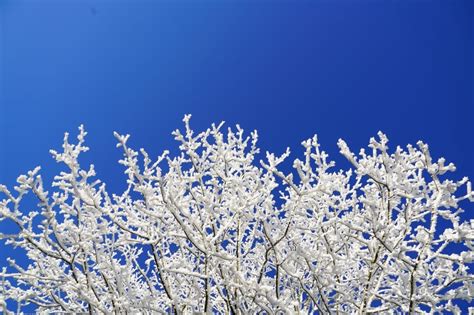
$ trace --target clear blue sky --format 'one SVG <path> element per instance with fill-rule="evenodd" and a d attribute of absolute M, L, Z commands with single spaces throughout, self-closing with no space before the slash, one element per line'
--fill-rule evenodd
<path fill-rule="evenodd" d="M 10 183 L 18 174 L 39 164 L 47 167 L 50 163 L 48 149 L 60 146 L 63 131 L 74 131 L 81 122 L 90 131 L 91 157 L 103 175 L 113 179 L 116 168 L 113 162 L 120 156 L 114 145 L 113 130 L 133 134 L 133 143 L 157 152 L 174 144 L 169 133 L 180 125 L 183 114 L 192 112 L 194 125 L 202 129 L 214 121 L 238 122 L 246 129 L 259 129 L 263 148 L 281 152 L 286 146 L 297 147 L 302 140 L 317 132 L 330 153 L 336 154 L 336 140 L 342 136 L 355 148 L 362 146 L 379 130 L 386 132 L 395 144 L 415 143 L 419 138 L 428 141 L 437 156 L 444 155 L 458 165 L 460 175 L 474 175 L 473 158 L 473 57 L 474 7 L 471 1 L 227 1 L 70 1 L 0 0 L 2 97 L 0 101 L 1 139 L 0 182 Z"/>
<path fill-rule="evenodd" d="M 131 144 L 156 154 L 169 147 L 176 148 L 169 132 L 179 127 L 184 113 L 193 113 L 193 124 L 199 130 L 223 119 L 231 124 L 239 123 L 246 130 L 259 129 L 261 148 L 281 153 L 287 146 L 298 149 L 300 141 L 318 133 L 323 145 L 334 157 L 337 153 L 336 142 L 341 136 L 357 151 L 380 129 L 389 135 L 392 145 L 414 143 L 420 139 L 429 143 L 435 157 L 443 156 L 458 166 L 457 176 L 474 178 L 474 90 L 474 4 L 469 0 L 333 1 L 260 1 L 179 1 L 72 1 L 0 0 L 0 183 L 11 185 L 18 175 L 41 164 L 47 177 L 58 168 L 47 153 L 50 148 L 60 148 L 63 131 L 75 132 L 79 124 L 85 124 L 91 149 L 87 159 L 94 162 L 100 177 L 113 184 L 124 177 L 117 163 L 121 153 L 115 148 L 112 130 L 132 134 Z"/>

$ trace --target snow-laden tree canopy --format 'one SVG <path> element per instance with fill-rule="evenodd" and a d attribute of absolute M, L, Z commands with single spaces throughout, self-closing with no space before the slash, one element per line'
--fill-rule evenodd
<path fill-rule="evenodd" d="M 196 312 L 230 314 L 359 313 L 408 312 L 412 313 L 449 311 L 459 314 L 458 301 L 470 301 L 474 295 L 473 261 L 474 257 L 474 220 L 461 222 L 459 203 L 466 199 L 474 202 L 474 195 L 467 177 L 457 181 L 442 178 L 445 173 L 456 169 L 443 158 L 434 161 L 425 143 L 389 150 L 387 137 L 382 133 L 370 140 L 369 149 L 355 154 L 342 139 L 338 143 L 341 153 L 352 165 L 351 169 L 339 171 L 320 147 L 316 136 L 303 142 L 304 156 L 293 161 L 293 171 L 284 173 L 280 164 L 290 156 L 289 150 L 280 157 L 268 152 L 264 160 L 258 162 L 257 131 L 246 136 L 240 127 L 222 132 L 222 123 L 196 135 L 189 125 L 190 116 L 185 116 L 185 130 L 172 133 L 179 144 L 180 154 L 173 157 L 166 151 L 154 160 L 142 149 L 135 151 L 127 146 L 128 135 L 115 135 L 124 154 L 120 162 L 125 168 L 128 188 L 120 195 L 108 193 L 106 184 L 96 179 L 93 165 L 83 168 L 78 161 L 79 155 L 88 150 L 84 143 L 86 132 L 81 126 L 76 143 L 70 143 L 66 133 L 62 152 L 51 151 L 55 161 L 65 164 L 66 170 L 57 175 L 48 193 L 37 168 L 19 177 L 13 191 L 1 185 L 0 219 L 17 225 L 17 233 L 0 235 L 9 245 L 25 249 L 29 265 L 19 265 L 12 258 L 0 274 L 0 309 L 7 313 L 21 311 L 23 306 L 33 303 L 40 312 L 139 313 L 167 313 L 188 314 Z M 37 211 L 26 212 L 22 207 L 25 194 L 33 194 L 38 201 Z"/>

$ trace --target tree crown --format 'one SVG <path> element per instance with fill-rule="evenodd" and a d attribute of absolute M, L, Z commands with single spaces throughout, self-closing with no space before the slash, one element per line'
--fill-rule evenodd
<path fill-rule="evenodd" d="M 445 173 L 454 171 L 456 167 L 442 158 L 434 161 L 425 142 L 389 150 L 387 137 L 381 132 L 356 156 L 342 139 L 338 143 L 341 153 L 353 166 L 348 170 L 334 170 L 335 164 L 320 147 L 317 136 L 302 142 L 304 155 L 293 162 L 293 172 L 285 174 L 280 165 L 291 155 L 288 149 L 281 157 L 267 152 L 265 160 L 255 161 L 259 152 L 256 130 L 247 137 L 239 126 L 224 133 L 222 123 L 197 134 L 191 129 L 189 114 L 184 119 L 184 131 L 177 130 L 172 133 L 179 144 L 180 154 L 172 158 L 167 150 L 153 161 L 143 148 L 136 152 L 127 145 L 129 135 L 114 134 L 124 155 L 120 162 L 125 168 L 127 188 L 120 194 L 109 194 L 104 183 L 96 179 L 93 165 L 83 169 L 77 159 L 89 149 L 85 144 L 86 131 L 80 126 L 76 143 L 70 143 L 66 132 L 61 152 L 51 151 L 53 158 L 68 168 L 54 177 L 51 193 L 45 189 L 39 167 L 18 178 L 14 193 L 2 185 L 0 189 L 5 198 L 0 202 L 0 219 L 13 222 L 19 231 L 12 234 L 0 234 L 7 244 L 24 249 L 30 262 L 25 268 L 11 259 L 1 274 L 0 309 L 8 313 L 9 301 L 16 301 L 20 312 L 25 304 L 35 304 L 40 312 L 57 312 L 124 313 L 128 312 L 167 313 L 215 312 L 222 313 L 275 313 L 316 312 L 326 313 L 433 312 L 449 311 L 459 313 L 458 301 L 470 301 L 474 295 L 474 279 L 471 268 L 474 257 L 474 221 L 461 221 L 459 203 L 464 200 L 474 201 L 474 195 L 467 177 L 457 181 L 442 178 Z M 30 192 L 38 199 L 37 211 L 26 213 L 22 210 L 22 199 Z M 457 192 L 462 185 L 468 190 L 464 193 Z"/>

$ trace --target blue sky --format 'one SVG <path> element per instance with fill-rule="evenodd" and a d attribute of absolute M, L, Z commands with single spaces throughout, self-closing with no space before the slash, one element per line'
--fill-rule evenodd
<path fill-rule="evenodd" d="M 47 177 L 58 169 L 47 150 L 61 147 L 63 131 L 75 132 L 80 123 L 85 124 L 91 149 L 86 161 L 94 161 L 100 178 L 113 184 L 124 178 L 119 165 L 120 151 L 116 149 L 112 131 L 130 133 L 132 147 L 143 147 L 155 155 L 168 148 L 177 148 L 169 132 L 179 127 L 184 113 L 193 113 L 192 124 L 198 129 L 207 128 L 210 123 L 224 120 L 232 125 L 239 122 L 245 130 L 259 129 L 261 148 L 280 153 L 288 146 L 299 149 L 301 141 L 317 133 L 325 149 L 338 161 L 336 142 L 342 136 L 356 152 L 380 129 L 390 137 L 392 146 L 413 143 L 420 139 L 429 143 L 434 157 L 444 156 L 458 166 L 457 177 L 467 176 L 474 178 L 473 147 L 474 87 L 474 6 L 472 1 L 410 1 L 317 1 L 229 1 L 72 1 L 0 0 L 0 182 L 11 186 L 18 175 L 41 164 Z"/>
<path fill-rule="evenodd" d="M 11 183 L 19 173 L 40 164 L 46 168 L 52 164 L 47 150 L 61 145 L 63 131 L 73 131 L 83 122 L 89 132 L 90 156 L 104 177 L 114 179 L 118 167 L 114 163 L 121 155 L 114 145 L 113 130 L 132 134 L 132 144 L 144 147 L 155 153 L 174 145 L 170 132 L 181 125 L 181 118 L 186 113 L 193 113 L 193 126 L 205 129 L 211 122 L 224 120 L 231 124 L 240 123 L 246 130 L 259 129 L 263 149 L 281 152 L 288 146 L 296 148 L 303 139 L 318 133 L 325 148 L 333 155 L 337 154 L 336 141 L 341 136 L 355 149 L 366 145 L 369 138 L 381 130 L 388 134 L 393 145 L 411 143 L 421 139 L 430 144 L 435 156 L 442 155 L 457 164 L 459 175 L 474 177 L 473 152 L 473 5 L 468 1 L 157 1 L 47 1 L 1 0 L 0 4 L 2 97 L 0 101 L 1 139 L 0 182 Z"/>

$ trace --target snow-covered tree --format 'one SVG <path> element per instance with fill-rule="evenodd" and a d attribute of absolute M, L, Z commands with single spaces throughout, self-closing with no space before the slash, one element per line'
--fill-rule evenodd
<path fill-rule="evenodd" d="M 341 153 L 353 166 L 347 170 L 334 170 L 335 165 L 321 149 L 316 136 L 303 142 L 304 156 L 293 161 L 293 169 L 285 173 L 282 164 L 291 155 L 288 149 L 281 157 L 267 152 L 264 160 L 258 162 L 257 131 L 246 137 L 240 126 L 222 133 L 223 123 L 195 135 L 189 124 L 190 116 L 186 116 L 184 132 L 177 130 L 172 134 L 179 143 L 180 154 L 172 158 L 167 150 L 155 160 L 142 149 L 135 151 L 127 146 L 128 135 L 114 134 L 124 154 L 120 162 L 125 168 L 127 188 L 122 194 L 109 194 L 105 183 L 96 179 L 93 164 L 83 169 L 78 161 L 79 155 L 88 150 L 84 143 L 86 132 L 81 126 L 76 143 L 70 143 L 66 133 L 62 152 L 50 151 L 55 160 L 65 165 L 67 169 L 55 177 L 51 190 L 47 191 L 37 168 L 19 177 L 13 191 L 1 185 L 0 219 L 17 225 L 17 233 L 0 235 L 7 245 L 22 248 L 26 253 L 30 264 L 23 266 L 11 259 L 0 275 L 0 309 L 7 313 L 21 311 L 26 304 L 34 304 L 40 312 L 137 313 L 211 313 L 234 314 L 355 313 L 362 314 L 392 312 L 419 313 L 460 312 L 457 302 L 471 300 L 474 295 L 473 261 L 474 257 L 474 220 L 461 221 L 459 203 L 466 199 L 474 202 L 474 195 L 467 177 L 457 181 L 442 178 L 444 173 L 456 170 L 442 158 L 434 161 L 425 143 L 389 150 L 387 137 L 382 133 L 356 156 L 342 139 L 338 144 Z M 26 212 L 22 207 L 25 194 L 33 194 L 38 201 L 37 211 Z M 10 305 L 19 306 L 8 311 Z"/>

